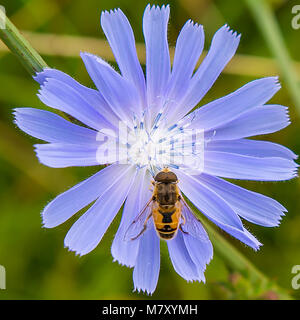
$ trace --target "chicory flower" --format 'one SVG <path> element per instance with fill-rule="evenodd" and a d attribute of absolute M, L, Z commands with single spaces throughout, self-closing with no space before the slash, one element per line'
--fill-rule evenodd
<path fill-rule="evenodd" d="M 78 120 L 82 125 L 74 124 L 51 112 L 29 108 L 15 109 L 15 121 L 19 128 L 32 136 L 48 143 L 35 145 L 37 157 L 41 163 L 54 168 L 110 164 L 92 176 L 58 196 L 46 206 L 42 213 L 43 223 L 46 228 L 56 227 L 93 202 L 89 208 L 75 223 L 66 235 L 65 246 L 80 255 L 84 255 L 95 249 L 118 212 L 124 203 L 122 218 L 111 249 L 114 260 L 133 269 L 134 288 L 153 294 L 158 281 L 160 265 L 160 240 L 155 231 L 153 220 L 149 220 L 147 230 L 135 241 L 125 241 L 124 237 L 130 225 L 151 197 L 150 185 L 154 175 L 164 167 L 170 168 L 179 178 L 178 186 L 184 195 L 209 219 L 226 232 L 256 250 L 262 244 L 244 228 L 241 218 L 262 226 L 271 227 L 278 225 L 286 209 L 276 201 L 268 197 L 232 184 L 222 178 L 268 181 L 289 180 L 297 175 L 296 155 L 287 148 L 271 142 L 247 139 L 252 136 L 268 134 L 282 129 L 290 124 L 286 107 L 267 103 L 280 88 L 277 77 L 267 77 L 250 82 L 234 92 L 193 110 L 212 86 L 237 49 L 241 37 L 226 25 L 219 29 L 213 37 L 210 48 L 201 65 L 194 71 L 204 45 L 204 34 L 203 27 L 189 20 L 183 27 L 176 42 L 174 61 L 171 67 L 167 35 L 167 27 L 169 19 L 169 6 L 156 7 L 147 5 L 143 19 L 143 30 L 146 48 L 146 76 L 143 71 L 137 57 L 134 35 L 128 20 L 120 9 L 101 13 L 101 24 L 119 67 L 119 72 L 98 56 L 84 52 L 80 55 L 97 89 L 86 88 L 68 75 L 58 70 L 49 68 L 37 74 L 35 78 L 41 85 L 38 96 L 44 104 L 69 115 Z M 202 236 L 198 237 L 178 231 L 175 238 L 167 241 L 170 257 L 176 272 L 187 281 L 205 281 L 204 270 L 212 257 L 213 249 L 204 229 L 195 217 L 191 216 L 187 223 L 195 223 Z"/>

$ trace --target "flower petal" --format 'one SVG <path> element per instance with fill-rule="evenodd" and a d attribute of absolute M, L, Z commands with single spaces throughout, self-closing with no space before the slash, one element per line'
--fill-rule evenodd
<path fill-rule="evenodd" d="M 213 190 L 223 198 L 234 210 L 238 215 L 251 222 L 260 225 L 268 227 L 277 226 L 280 222 L 281 218 L 287 210 L 279 203 L 273 199 L 258 193 L 251 191 L 245 189 L 219 178 L 204 174 L 196 177 L 203 182 L 207 186 Z"/>
<path fill-rule="evenodd" d="M 277 77 L 270 77 L 268 78 L 264 78 L 252 81 L 234 92 L 221 98 L 215 100 L 199 108 L 190 114 L 189 116 L 192 120 L 191 127 L 200 128 L 204 130 L 214 129 L 229 122 L 230 121 L 237 118 L 242 114 L 244 114 L 257 106 L 261 106 L 271 99 L 272 97 L 280 88 Z"/>
<path fill-rule="evenodd" d="M 119 124 L 119 118 L 113 112 L 98 90 L 95 90 L 84 86 L 67 74 L 59 70 L 48 68 L 46 68 L 42 71 L 37 73 L 34 79 L 42 85 L 50 78 L 58 80 L 65 83 L 76 91 L 79 95 L 83 97 L 91 108 L 93 108 L 104 117 L 104 119 L 110 123 L 113 128 L 117 128 Z"/>
<path fill-rule="evenodd" d="M 168 123 L 172 123 L 179 119 L 187 113 L 186 107 L 179 102 L 184 98 L 190 84 L 190 80 L 199 58 L 202 52 L 204 43 L 204 35 L 203 26 L 196 24 L 195 25 L 190 19 L 183 27 L 179 35 L 176 43 L 174 59 L 172 71 L 168 84 L 166 98 L 167 102 L 165 107 L 167 107 L 166 115 L 168 119 Z"/>
<path fill-rule="evenodd" d="M 159 275 L 160 267 L 160 241 L 158 237 L 154 228 L 152 220 L 150 220 L 148 228 L 141 237 L 139 243 L 139 247 L 138 254 L 135 265 L 133 273 L 133 278 L 135 290 L 142 291 L 151 294 L 154 292 L 157 285 Z"/>
<path fill-rule="evenodd" d="M 185 175 L 180 175 L 180 188 L 182 191 L 188 198 L 202 213 L 209 212 L 207 209 L 208 208 L 207 203 L 215 203 L 225 207 L 224 208 L 225 210 L 228 205 L 226 201 L 221 198 L 218 194 L 205 186 L 206 194 L 207 201 L 202 194 L 202 189 L 197 188 L 200 184 L 195 185 L 195 181 L 200 182 L 200 179 L 193 178 L 193 180 L 185 178 Z M 261 244 L 253 235 L 246 230 L 243 226 L 238 228 L 231 223 L 231 224 L 226 223 L 225 220 L 217 219 L 214 214 L 210 214 L 206 216 L 214 223 L 219 227 L 234 237 L 238 239 L 254 249 L 254 250 L 258 250 Z M 179 177 L 178 171 L 176 172 Z M 201 185 L 204 186 L 204 184 Z"/>
<path fill-rule="evenodd" d="M 183 278 L 188 281 L 199 281 L 203 280 L 202 275 L 203 274 L 199 275 L 198 269 L 197 267 L 191 258 L 184 241 L 182 233 L 178 232 L 176 236 L 172 239 L 167 241 L 168 248 L 171 261 L 176 272 Z"/>
<path fill-rule="evenodd" d="M 252 180 L 269 181 L 276 181 L 292 179 L 297 175 L 297 169 L 298 165 L 294 162 L 285 158 L 271 157 L 260 158 L 256 157 L 240 155 L 239 154 L 222 152 L 212 151 L 206 151 L 204 159 L 204 172 L 213 175 L 227 178 Z"/>
<path fill-rule="evenodd" d="M 32 108 L 17 108 L 14 113 L 15 117 L 15 122 L 21 130 L 34 137 L 49 142 L 56 142 L 74 144 L 96 144 L 97 132 L 93 130 L 83 127 L 74 124 L 51 112 Z"/>
<path fill-rule="evenodd" d="M 70 86 L 65 82 L 52 78 L 48 78 L 41 87 L 38 95 L 41 101 L 47 105 L 51 107 L 66 113 L 72 116 L 92 128 L 99 130 L 105 128 L 112 128 L 111 123 L 104 119 L 104 117 L 93 107 L 89 104 L 85 97 L 81 95 L 80 91 L 77 91 L 76 88 Z"/>
<path fill-rule="evenodd" d="M 181 170 L 175 170 L 179 180 L 179 188 L 186 194 L 188 198 L 192 197 L 197 199 L 197 203 L 194 203 L 204 215 L 210 219 L 215 219 L 215 220 L 241 230 L 243 229 L 242 223 L 237 215 L 227 203 L 217 194 L 206 186 L 193 176 L 185 173 Z"/>
<path fill-rule="evenodd" d="M 116 9 L 109 12 L 105 11 L 101 13 L 101 25 L 113 52 L 123 77 L 132 82 L 136 86 L 138 95 L 139 94 L 141 103 L 138 105 L 143 109 L 139 110 L 142 112 L 145 107 L 145 96 L 146 90 L 144 74 L 138 59 L 136 51 L 134 35 L 132 29 L 128 20 L 124 14 L 120 9 Z"/>
<path fill-rule="evenodd" d="M 282 106 L 278 105 L 263 105 L 255 108 L 243 114 L 239 117 L 211 131 L 206 133 L 206 136 L 210 137 L 214 140 L 230 140 L 259 135 L 272 133 L 280 130 L 286 127 L 290 124 L 287 107 Z"/>
<path fill-rule="evenodd" d="M 96 55 L 82 52 L 81 55 L 87 70 L 94 83 L 114 112 L 121 119 L 129 126 L 132 127 L 133 115 L 143 108 L 140 106 L 141 102 L 138 98 L 137 90 L 129 81 L 124 78 L 117 72 L 106 62 Z"/>
<path fill-rule="evenodd" d="M 65 237 L 65 246 L 78 254 L 83 255 L 88 253 L 94 249 L 101 240 L 104 234 L 121 207 L 135 178 L 136 170 L 134 166 L 124 166 L 126 168 L 122 174 L 118 176 L 111 176 L 113 182 L 109 188 L 105 190 L 97 200 L 73 225 Z"/>
<path fill-rule="evenodd" d="M 168 82 L 170 74 L 170 60 L 167 36 L 167 28 L 169 17 L 170 8 L 167 6 L 158 7 L 148 5 L 145 10 L 143 18 L 143 30 L 146 48 L 146 79 L 147 91 L 148 107 L 151 115 L 153 120 L 160 109 L 161 109 L 165 92 L 166 86 Z"/>
<path fill-rule="evenodd" d="M 206 145 L 205 149 L 208 151 L 217 151 L 230 153 L 234 153 L 242 155 L 257 157 L 278 157 L 285 158 L 290 160 L 297 159 L 298 156 L 289 149 L 279 144 L 267 141 L 252 140 L 246 139 L 239 139 L 237 140 L 223 140 L 211 141 Z"/>
<path fill-rule="evenodd" d="M 256 251 L 259 250 L 260 246 L 262 246 L 262 245 L 248 230 L 244 228 L 244 230 L 242 231 L 231 227 L 231 226 L 220 224 L 216 222 L 214 222 L 216 225 L 235 238 L 239 240 L 248 246 L 252 248 Z"/>
<path fill-rule="evenodd" d="M 138 171 L 136 179 L 131 188 L 129 192 L 125 203 L 121 221 L 117 232 L 114 239 L 111 249 L 112 257 L 116 260 L 121 264 L 129 267 L 133 267 L 135 263 L 138 251 L 139 245 L 139 239 L 132 241 L 124 241 L 125 234 L 129 226 L 132 222 L 137 216 L 151 197 L 151 193 L 149 189 L 151 179 L 150 174 L 146 172 L 146 167 Z"/>
<path fill-rule="evenodd" d="M 86 101 L 89 106 L 89 108 L 93 108 L 104 117 L 106 121 L 110 123 L 112 127 L 117 128 L 119 123 L 119 117 L 116 116 L 100 93 L 99 91 L 92 89 L 82 85 L 70 76 L 63 72 L 59 70 L 50 68 L 46 68 L 42 71 L 37 73 L 34 79 L 42 85 L 50 78 L 58 80 L 65 83 L 76 91 Z"/>
<path fill-rule="evenodd" d="M 56 168 L 60 168 L 74 166 L 91 166 L 96 165 L 108 163 L 106 158 L 103 163 L 100 162 L 100 157 L 97 157 L 97 153 L 99 146 L 95 145 L 78 145 L 62 143 L 51 143 L 49 144 L 36 144 L 35 147 L 36 154 L 40 162 L 45 165 L 51 167 Z"/>
<path fill-rule="evenodd" d="M 183 105 L 189 106 L 189 110 L 196 106 L 203 97 L 212 86 L 226 65 L 230 60 L 235 53 L 239 43 L 240 37 L 235 32 L 234 34 L 227 25 L 225 25 L 217 31 L 212 40 L 210 48 L 205 58 L 191 80 L 190 88 L 189 92 L 184 100 Z"/>
<path fill-rule="evenodd" d="M 213 247 L 210 241 L 202 241 L 188 234 L 183 234 L 183 238 L 187 249 L 191 258 L 197 267 L 199 275 L 200 276 L 202 281 L 205 282 L 205 278 L 204 273 L 207 264 L 209 263 L 213 256 Z"/>
<path fill-rule="evenodd" d="M 42 212 L 43 224 L 45 228 L 52 228 L 61 224 L 67 220 L 77 212 L 82 209 L 95 200 L 108 189 L 111 187 L 114 181 L 113 177 L 117 177 L 122 176 L 124 172 L 129 168 L 123 165 L 117 165 L 113 164 L 101 170 L 89 178 L 81 182 L 58 196 L 48 204 Z"/>

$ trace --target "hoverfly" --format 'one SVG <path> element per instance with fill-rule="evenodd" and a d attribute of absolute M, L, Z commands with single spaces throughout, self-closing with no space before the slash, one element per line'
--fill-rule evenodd
<path fill-rule="evenodd" d="M 170 240 L 174 238 L 179 230 L 185 234 L 189 234 L 203 241 L 209 241 L 207 234 L 201 223 L 194 215 L 182 196 L 178 187 L 178 179 L 175 173 L 169 170 L 169 168 L 164 168 L 163 170 L 157 173 L 152 182 L 153 188 L 153 192 L 152 196 L 143 209 L 130 225 L 125 234 L 125 240 L 135 240 L 145 232 L 149 223 L 150 218 L 152 218 L 157 233 L 160 238 L 164 240 Z"/>

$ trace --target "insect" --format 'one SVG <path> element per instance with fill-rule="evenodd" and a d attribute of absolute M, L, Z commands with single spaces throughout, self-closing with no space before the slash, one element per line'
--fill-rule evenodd
<path fill-rule="evenodd" d="M 185 234 L 189 234 L 204 241 L 209 241 L 207 234 L 201 223 L 194 215 L 182 196 L 178 186 L 178 179 L 175 173 L 168 168 L 165 168 L 157 174 L 152 182 L 153 187 L 153 193 L 151 198 L 137 217 L 136 217 L 127 230 L 125 234 L 125 240 L 135 240 L 145 232 L 152 218 L 157 233 L 160 238 L 164 240 L 170 240 L 174 238 L 179 230 Z"/>

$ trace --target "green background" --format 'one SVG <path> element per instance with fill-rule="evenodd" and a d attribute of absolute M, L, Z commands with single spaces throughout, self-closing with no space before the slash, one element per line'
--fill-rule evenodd
<path fill-rule="evenodd" d="M 251 273 L 241 274 L 226 262 L 216 253 L 206 272 L 206 283 L 188 283 L 175 273 L 168 256 L 165 243 L 162 243 L 161 268 L 157 289 L 151 297 L 133 292 L 132 270 L 112 261 L 110 247 L 121 216 L 116 218 L 98 247 L 88 255 L 79 257 L 68 251 L 63 244 L 65 235 L 80 213 L 61 226 L 51 229 L 42 229 L 40 213 L 44 206 L 57 195 L 97 171 L 98 167 L 54 169 L 41 165 L 35 157 L 33 147 L 37 140 L 26 135 L 13 124 L 12 110 L 16 107 L 28 107 L 45 108 L 36 96 L 38 86 L 24 69 L 16 57 L 9 53 L 1 42 L 0 51 L 0 246 L 0 264 L 5 266 L 7 275 L 7 289 L 0 291 L 0 299 L 240 299 L 275 299 L 279 296 L 267 287 L 263 288 L 251 278 Z M 96 52 L 108 59 L 112 55 L 100 40 L 104 38 L 99 21 L 101 11 L 118 7 L 122 9 L 132 24 L 137 42 L 143 44 L 142 25 L 142 15 L 148 1 L 118 0 L 46 0 L 9 0 L 1 2 L 13 23 L 21 30 L 30 31 L 29 42 L 37 33 L 40 37 L 35 46 L 49 66 L 57 68 L 71 75 L 87 86 L 93 85 L 79 57 L 79 50 Z M 263 138 L 290 147 L 295 153 L 300 154 L 300 122 L 295 99 L 291 96 L 288 85 L 281 75 L 275 50 L 269 47 L 265 37 L 257 25 L 258 18 L 249 8 L 246 1 L 177 0 L 168 2 L 172 8 L 168 31 L 170 47 L 174 47 L 178 33 L 186 20 L 191 19 L 204 25 L 206 38 L 204 49 L 208 49 L 212 36 L 218 28 L 226 23 L 243 35 L 236 56 L 200 104 L 225 95 L 254 79 L 265 76 L 279 75 L 282 88 L 270 102 L 288 106 L 292 123 L 288 128 Z M 300 217 L 299 184 L 298 179 L 285 182 L 237 182 L 242 186 L 275 198 L 289 210 L 279 228 L 266 228 L 245 223 L 247 228 L 264 244 L 258 253 L 222 233 L 240 252 L 274 283 L 285 289 L 295 299 L 300 298 L 300 290 L 294 290 L 291 285 L 293 265 L 300 265 Z M 294 30 L 291 25 L 293 16 L 291 9 L 298 2 L 277 0 L 268 2 L 281 30 L 286 48 L 293 61 L 293 70 L 300 76 L 300 30 Z M 71 47 L 68 42 L 58 41 L 64 35 L 76 36 Z M 157 0 L 155 4 L 166 3 Z M 47 34 L 55 34 L 51 39 Z"/>

